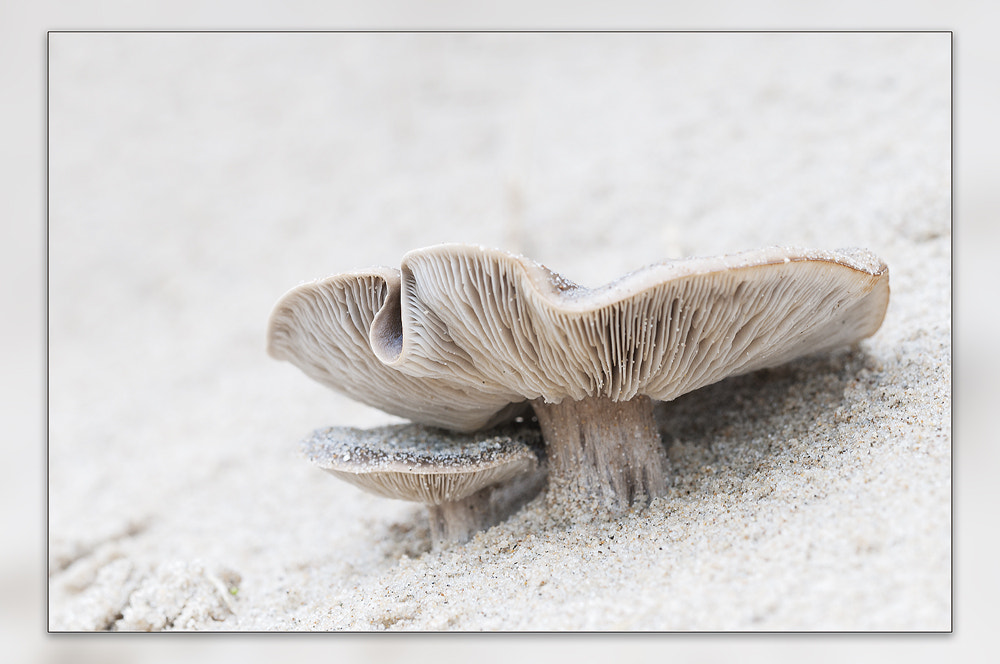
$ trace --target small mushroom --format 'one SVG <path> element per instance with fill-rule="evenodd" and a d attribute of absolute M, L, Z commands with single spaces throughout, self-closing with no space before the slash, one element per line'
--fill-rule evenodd
<path fill-rule="evenodd" d="M 343 274 L 293 288 L 278 301 L 270 317 L 268 353 L 291 362 L 311 377 L 355 399 L 419 423 L 459 431 L 475 431 L 510 419 L 530 405 L 538 417 L 547 449 L 550 495 L 555 502 L 584 501 L 619 512 L 666 492 L 667 462 L 653 415 L 653 400 L 666 401 L 730 376 L 780 364 L 797 357 L 857 342 L 879 329 L 889 301 L 888 268 L 878 257 L 864 249 L 829 251 L 771 248 L 712 258 L 696 258 L 651 265 L 597 289 L 584 288 L 522 256 L 475 246 L 448 244 L 412 251 L 404 256 L 400 270 L 379 268 Z"/>
<path fill-rule="evenodd" d="M 484 432 L 462 434 L 411 424 L 364 429 L 335 427 L 317 430 L 301 444 L 303 455 L 318 467 L 371 493 L 385 497 L 424 503 L 429 507 L 432 542 L 465 541 L 475 532 L 500 522 L 537 494 L 544 484 L 545 467 L 535 449 L 541 447 L 541 435 L 536 427 L 509 425 Z"/>

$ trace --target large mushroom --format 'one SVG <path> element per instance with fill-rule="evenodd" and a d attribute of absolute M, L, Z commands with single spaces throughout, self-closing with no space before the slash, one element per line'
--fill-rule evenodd
<path fill-rule="evenodd" d="M 448 244 L 412 251 L 403 257 L 400 270 L 379 268 L 342 274 L 293 288 L 278 301 L 269 320 L 268 351 L 275 358 L 289 361 L 314 379 L 357 400 L 419 423 L 464 432 L 480 430 L 519 415 L 529 403 L 538 418 L 548 453 L 550 498 L 556 502 L 583 501 L 618 512 L 666 492 L 666 458 L 653 415 L 653 401 L 666 401 L 730 376 L 772 366 L 809 354 L 856 342 L 879 329 L 889 302 L 888 268 L 876 255 L 861 249 L 830 251 L 770 248 L 725 256 L 666 262 L 646 267 L 599 288 L 586 289 L 522 256 L 475 246 Z"/>

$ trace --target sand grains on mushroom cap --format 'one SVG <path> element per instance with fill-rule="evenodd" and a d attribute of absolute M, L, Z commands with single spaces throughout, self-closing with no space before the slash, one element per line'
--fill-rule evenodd
<path fill-rule="evenodd" d="M 317 430 L 301 443 L 302 454 L 313 464 L 376 495 L 430 504 L 438 504 L 462 499 L 484 487 L 503 482 L 538 467 L 538 457 L 532 446 L 541 449 L 541 436 L 537 429 L 508 427 L 469 434 L 461 434 L 419 425 L 391 425 L 367 429 L 344 427 L 329 427 Z"/>

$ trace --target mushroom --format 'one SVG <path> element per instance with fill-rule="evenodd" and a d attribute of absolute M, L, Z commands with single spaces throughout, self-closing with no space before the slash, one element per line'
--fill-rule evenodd
<path fill-rule="evenodd" d="M 385 497 L 425 503 L 429 509 L 432 541 L 436 546 L 443 542 L 467 540 L 473 533 L 500 522 L 537 494 L 544 484 L 545 467 L 535 449 L 541 447 L 541 435 L 536 427 L 510 425 L 484 432 L 462 434 L 411 424 L 364 429 L 333 427 L 317 430 L 301 444 L 302 454 L 316 466 L 371 493 Z"/>
<path fill-rule="evenodd" d="M 711 258 L 694 258 L 651 265 L 594 290 L 582 287 L 524 257 L 477 246 L 446 244 L 408 252 L 399 269 L 379 268 L 342 274 L 294 288 L 278 300 L 269 322 L 268 351 L 275 358 L 289 361 L 314 379 L 364 403 L 426 425 L 467 432 L 492 426 L 533 408 L 541 426 L 549 462 L 549 495 L 554 502 L 581 501 L 613 511 L 627 510 L 667 491 L 667 461 L 653 416 L 653 401 L 666 401 L 730 376 L 772 366 L 809 354 L 856 342 L 879 329 L 888 304 L 888 267 L 865 249 L 822 251 L 776 247 Z"/>

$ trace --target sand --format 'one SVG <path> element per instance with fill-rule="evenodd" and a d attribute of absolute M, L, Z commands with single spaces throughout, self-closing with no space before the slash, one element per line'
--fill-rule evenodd
<path fill-rule="evenodd" d="M 54 34 L 50 41 L 48 627 L 52 630 L 655 630 L 949 630 L 952 626 L 950 36 L 916 34 L 492 34 Z M 333 393 L 264 353 L 264 331 L 271 306 L 285 290 L 303 281 L 373 265 L 395 266 L 407 250 L 446 241 L 472 242 L 521 252 L 584 285 L 594 287 L 657 260 L 780 245 L 869 248 L 888 262 L 893 296 L 880 332 L 858 345 L 716 384 L 657 407 L 657 417 L 673 468 L 668 495 L 622 518 L 550 509 L 541 496 L 509 520 L 460 544 L 432 550 L 424 507 L 369 495 L 311 466 L 298 454 L 299 441 L 318 427 L 395 425 L 401 421 Z"/>

